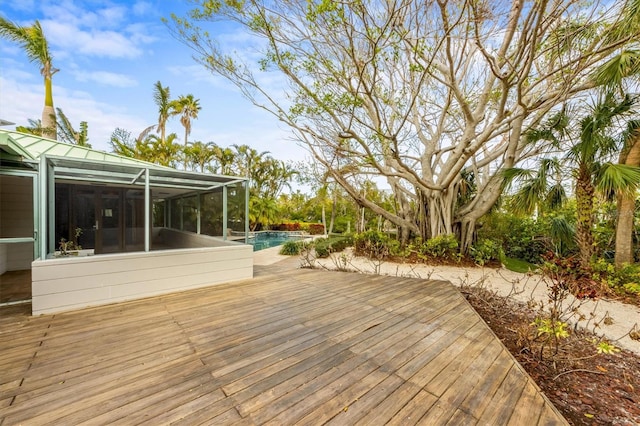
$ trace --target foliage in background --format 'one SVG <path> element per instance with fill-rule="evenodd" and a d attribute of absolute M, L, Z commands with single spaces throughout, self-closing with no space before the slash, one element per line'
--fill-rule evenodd
<path fill-rule="evenodd" d="M 491 262 L 502 262 L 505 256 L 501 244 L 493 240 L 483 239 L 476 242 L 471 248 L 470 255 L 476 264 L 483 266 Z"/>

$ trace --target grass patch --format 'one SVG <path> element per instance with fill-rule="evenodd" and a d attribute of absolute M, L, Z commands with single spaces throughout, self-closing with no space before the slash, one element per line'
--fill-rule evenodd
<path fill-rule="evenodd" d="M 538 267 L 538 266 L 523 260 L 513 258 L 505 257 L 503 262 L 505 266 L 508 270 L 521 273 L 526 273 L 530 271 L 528 270 L 535 271 Z"/>

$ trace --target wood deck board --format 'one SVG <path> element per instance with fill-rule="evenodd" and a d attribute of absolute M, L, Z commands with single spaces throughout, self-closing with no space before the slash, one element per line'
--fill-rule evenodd
<path fill-rule="evenodd" d="M 391 277 L 265 267 L 254 279 L 114 305 L 61 314 L 31 318 L 19 310 L 0 312 L 0 424 L 160 424 L 358 424 L 494 424 L 566 424 L 455 288 L 447 282 L 401 277 Z"/>

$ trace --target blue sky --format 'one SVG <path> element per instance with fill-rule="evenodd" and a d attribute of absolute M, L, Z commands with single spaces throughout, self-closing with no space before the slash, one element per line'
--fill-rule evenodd
<path fill-rule="evenodd" d="M 117 126 L 126 129 L 135 135 L 148 126 L 157 123 L 157 112 L 152 96 L 154 83 L 159 80 L 170 89 L 172 98 L 191 93 L 200 100 L 202 108 L 198 119 L 192 122 L 192 131 L 189 140 L 213 141 L 220 145 L 247 144 L 260 151 L 270 151 L 274 157 L 284 160 L 304 160 L 307 156 L 306 152 L 292 141 L 290 131 L 273 117 L 245 100 L 232 84 L 212 74 L 192 59 L 190 49 L 173 38 L 160 18 L 168 18 L 172 12 L 181 15 L 189 9 L 189 3 L 180 0 L 102 1 L 63 1 L 23 0 L 3 3 L 1 15 L 20 25 L 29 25 L 39 19 L 48 40 L 55 67 L 61 69 L 53 78 L 54 105 L 64 111 L 77 129 L 81 120 L 89 124 L 89 141 L 95 149 L 109 150 L 108 141 L 111 133 Z M 37 119 L 41 117 L 44 89 L 38 65 L 28 62 L 26 56 L 16 44 L 0 38 L 0 118 L 25 126 L 28 118 Z M 252 49 L 247 37 L 228 26 L 217 29 L 216 37 L 223 43 L 234 43 L 236 49 Z M 181 142 L 185 132 L 176 116 L 168 123 L 168 131 L 177 133 Z"/>

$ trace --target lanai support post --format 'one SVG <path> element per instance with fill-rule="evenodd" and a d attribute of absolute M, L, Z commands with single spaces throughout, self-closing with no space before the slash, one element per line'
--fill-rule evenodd
<path fill-rule="evenodd" d="M 243 184 L 244 184 L 245 196 L 245 244 L 248 244 L 249 232 L 249 199 L 250 201 L 249 192 L 249 180 L 245 180 Z"/>
<path fill-rule="evenodd" d="M 40 259 L 45 260 L 48 252 L 47 247 L 48 235 L 47 206 L 48 208 L 47 197 L 48 180 L 47 178 L 48 172 L 46 156 L 41 154 L 39 166 L 39 201 L 40 206 L 39 217 L 39 226 L 40 230 L 39 234 L 40 254 Z"/>
<path fill-rule="evenodd" d="M 223 235 L 223 240 L 227 241 L 227 237 L 228 231 L 227 232 L 228 225 L 228 208 L 227 201 L 228 203 L 227 184 L 223 185 L 223 229 L 222 227 Z"/>
<path fill-rule="evenodd" d="M 150 205 L 151 201 L 150 192 L 150 173 L 148 167 L 145 170 L 145 198 L 144 221 L 144 242 L 145 252 L 150 252 L 150 230 L 151 226 L 150 213 Z"/>

